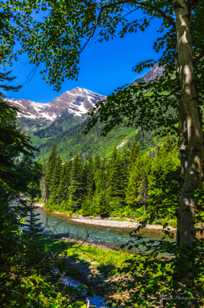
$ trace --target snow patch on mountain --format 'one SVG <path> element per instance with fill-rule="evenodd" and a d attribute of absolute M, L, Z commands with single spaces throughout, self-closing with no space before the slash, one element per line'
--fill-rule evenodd
<path fill-rule="evenodd" d="M 35 120 L 44 120 L 52 122 L 57 118 L 61 116 L 65 112 L 67 112 L 80 117 L 85 114 L 86 114 L 92 109 L 93 109 L 97 102 L 105 99 L 105 96 L 99 94 L 94 92 L 87 89 L 77 87 L 69 91 L 64 92 L 63 94 L 56 98 L 52 101 L 47 103 L 41 103 L 23 99 L 21 100 L 10 99 L 11 104 L 15 106 L 19 109 L 18 116 L 20 118 L 25 118 Z"/>

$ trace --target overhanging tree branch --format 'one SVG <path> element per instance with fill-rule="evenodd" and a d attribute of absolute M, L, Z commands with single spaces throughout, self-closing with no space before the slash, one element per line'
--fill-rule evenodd
<path fill-rule="evenodd" d="M 162 10 L 160 9 L 155 5 L 153 5 L 145 1 L 129 0 L 120 0 L 122 1 L 117 1 L 113 3 L 103 5 L 101 9 L 104 9 L 112 7 L 119 5 L 126 4 L 130 4 L 137 5 L 139 9 L 155 11 L 155 16 L 160 17 L 166 21 L 172 26 L 175 26 L 175 21 L 173 17 L 167 14 Z"/>
<path fill-rule="evenodd" d="M 86 48 L 92 38 L 93 38 L 100 23 L 103 12 L 107 9 L 113 7 L 120 5 L 128 4 L 132 4 L 138 6 L 136 9 L 130 11 L 132 12 L 136 11 L 138 9 L 148 10 L 152 10 L 156 12 L 155 16 L 160 17 L 170 24 L 168 25 L 175 26 L 175 21 L 172 16 L 171 16 L 167 14 L 163 11 L 157 7 L 149 3 L 147 3 L 135 0 L 120 0 L 122 1 L 117 1 L 113 3 L 106 4 L 101 6 L 99 13 L 92 29 L 91 33 L 82 47 L 80 51 L 81 54 Z"/>

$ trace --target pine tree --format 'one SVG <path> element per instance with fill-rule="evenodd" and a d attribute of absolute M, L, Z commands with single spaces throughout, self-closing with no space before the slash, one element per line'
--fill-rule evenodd
<path fill-rule="evenodd" d="M 44 194 L 45 202 L 48 202 L 48 200 L 50 196 L 51 187 L 51 183 L 53 176 L 53 171 L 55 167 L 55 163 L 57 155 L 57 148 L 58 147 L 54 146 L 51 151 L 47 162 L 44 169 L 44 179 L 43 183 L 44 189 Z"/>
<path fill-rule="evenodd" d="M 55 165 L 52 176 L 50 186 L 50 194 L 49 201 L 52 205 L 53 204 L 57 203 L 58 192 L 60 183 L 60 179 L 62 166 L 61 158 L 58 156 L 57 155 Z"/>
<path fill-rule="evenodd" d="M 107 216 L 109 216 L 111 212 L 110 200 L 108 191 L 109 185 L 109 180 L 108 165 L 104 159 L 101 159 L 98 155 L 95 159 L 95 175 L 94 179 L 95 183 L 95 192 L 93 200 L 94 206 L 94 210 L 96 215 Z"/>
<path fill-rule="evenodd" d="M 69 189 L 70 183 L 71 169 L 71 165 L 72 165 L 71 161 L 68 161 L 62 164 L 62 165 L 60 177 L 60 180 L 57 192 L 57 197 L 56 197 L 58 205 L 59 204 L 66 204 L 66 202 L 69 198 Z"/>
<path fill-rule="evenodd" d="M 42 237 L 43 233 L 43 229 L 44 230 L 39 218 L 40 214 L 35 210 L 37 210 L 36 206 L 32 205 L 34 204 L 32 203 L 28 205 L 27 210 L 27 221 L 25 225 L 27 234 L 28 234 L 28 237 L 31 241 L 37 238 Z"/>
<path fill-rule="evenodd" d="M 96 173 L 95 166 L 95 159 L 92 157 L 86 161 L 84 165 L 84 183 L 85 187 L 84 198 L 82 206 L 82 214 L 86 216 L 90 216 L 95 214 L 95 207 L 93 198 L 95 193 L 96 186 L 95 181 L 95 171 Z"/>
<path fill-rule="evenodd" d="M 96 203 L 96 213 L 98 216 L 99 214 L 101 218 L 105 218 L 110 216 L 112 208 L 111 209 L 110 199 L 108 194 L 107 191 L 99 191 L 101 192 L 97 194 L 95 200 L 94 200 Z"/>
<path fill-rule="evenodd" d="M 81 208 L 82 202 L 84 195 L 84 188 L 85 190 L 83 179 L 84 181 L 83 174 L 83 166 L 81 158 L 81 156 L 77 154 L 71 162 L 71 172 L 70 177 L 69 196 L 69 202 L 70 206 L 73 211 L 79 210 Z"/>
<path fill-rule="evenodd" d="M 140 153 L 140 144 L 139 146 L 138 142 L 134 142 L 134 143 L 130 145 L 127 153 L 125 154 L 127 155 L 126 158 L 129 159 L 129 164 L 131 165 L 135 164 L 134 163 L 137 159 Z"/>
<path fill-rule="evenodd" d="M 138 154 L 137 159 L 133 161 L 130 165 L 129 171 L 128 182 L 126 192 L 126 200 L 128 204 L 134 207 L 139 207 L 143 204 L 146 211 L 147 204 L 148 186 L 148 184 L 149 176 L 151 168 L 151 159 L 148 154 L 147 152 Z"/>
<path fill-rule="evenodd" d="M 86 196 L 91 199 L 92 198 L 95 191 L 95 182 L 94 178 L 95 170 L 95 163 L 93 158 L 92 157 L 87 161 L 86 162 L 84 168 L 85 177 L 86 185 Z"/>
<path fill-rule="evenodd" d="M 22 169 L 26 164 L 24 163 L 27 158 L 31 162 L 34 148 L 31 145 L 29 140 L 25 135 L 21 133 L 17 126 L 17 109 L 13 107 L 6 101 L 1 92 L 0 93 L 0 226 L 1 224 L 0 233 L 0 271 L 9 270 L 10 262 L 15 262 L 15 259 L 21 249 L 20 240 L 18 235 L 19 221 L 18 217 L 19 213 L 19 206 L 11 207 L 11 201 L 19 199 L 20 194 L 27 191 L 28 182 L 27 178 L 29 175 L 26 168 Z M 10 77 L 10 72 L 0 72 L 0 90 L 17 90 L 19 87 L 10 86 L 10 82 L 16 78 Z M 2 24 L 0 22 L 0 29 L 2 28 Z M 21 171 L 25 169 L 25 173 Z"/>
<path fill-rule="evenodd" d="M 148 201 L 147 199 L 148 207 L 148 211 L 150 215 L 160 218 L 168 217 L 169 219 L 175 217 L 176 207 L 179 201 L 179 184 L 181 180 L 179 173 L 180 171 L 180 165 L 179 158 L 178 147 L 170 138 L 166 138 L 162 140 L 157 146 L 153 148 L 153 154 L 151 150 L 149 153 L 149 158 L 151 161 L 151 167 L 148 173 Z"/>
<path fill-rule="evenodd" d="M 57 148 L 58 147 L 54 146 L 50 154 L 45 170 L 45 177 L 44 184 L 45 182 L 46 200 L 44 201 L 49 201 L 49 203 L 55 203 L 56 201 L 58 188 L 60 180 L 60 175 L 62 164 L 61 159 L 58 153 Z"/>
<path fill-rule="evenodd" d="M 110 197 L 111 202 L 113 203 L 115 207 L 120 206 L 124 204 L 125 192 L 125 188 L 127 184 L 127 170 L 128 168 L 127 163 L 128 165 L 127 160 L 123 157 L 121 153 L 115 149 L 108 164 L 109 166 L 109 178 L 108 180 L 109 184 L 108 193 Z"/>

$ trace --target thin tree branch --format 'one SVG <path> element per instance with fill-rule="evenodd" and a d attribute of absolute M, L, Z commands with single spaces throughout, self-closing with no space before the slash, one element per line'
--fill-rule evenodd
<path fill-rule="evenodd" d="M 113 3 L 107 4 L 103 6 L 102 5 L 102 9 L 113 7 L 118 5 L 127 4 L 134 4 L 138 6 L 138 8 L 144 9 L 147 10 L 154 10 L 158 17 L 161 17 L 167 21 L 170 25 L 175 26 L 175 21 L 171 16 L 167 14 L 163 11 L 155 6 L 149 3 L 145 3 L 137 0 L 120 0 L 122 1 L 117 1 Z"/>
<path fill-rule="evenodd" d="M 113 3 L 107 4 L 101 7 L 97 18 L 94 25 L 91 33 L 84 44 L 80 50 L 80 53 L 82 53 L 86 48 L 90 41 L 94 36 L 95 34 L 101 18 L 103 11 L 106 9 L 117 6 L 117 5 L 128 4 L 136 4 L 138 7 L 139 8 L 147 10 L 153 10 L 156 12 L 157 16 L 161 17 L 169 23 L 170 25 L 175 26 L 175 22 L 173 18 L 169 15 L 168 15 L 160 9 L 148 3 L 141 3 L 140 1 L 134 0 L 123 0 Z M 128 13 L 128 14 L 133 12 L 137 10 L 137 8 L 132 10 Z"/>
<path fill-rule="evenodd" d="M 94 25 L 92 31 L 90 35 L 80 50 L 80 53 L 82 53 L 86 48 L 90 41 L 94 36 L 97 29 L 97 27 L 99 23 L 103 12 L 103 8 L 102 8 L 99 13 Z"/>

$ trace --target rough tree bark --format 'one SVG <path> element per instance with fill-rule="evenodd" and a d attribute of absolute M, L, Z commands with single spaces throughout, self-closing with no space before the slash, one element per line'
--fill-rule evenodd
<path fill-rule="evenodd" d="M 194 224 L 194 219 L 196 207 L 194 196 L 194 193 L 199 186 L 203 178 L 204 148 L 201 120 L 198 103 L 198 99 L 193 72 L 192 38 L 191 37 L 191 5 L 189 0 L 176 0 L 175 3 L 176 21 L 177 41 L 178 63 L 178 69 L 182 91 L 182 95 L 180 104 L 181 134 L 182 141 L 181 150 L 181 158 L 183 185 L 180 200 L 180 206 L 178 211 L 177 234 L 177 242 L 178 246 L 181 250 L 186 249 L 192 249 L 195 237 Z"/>

